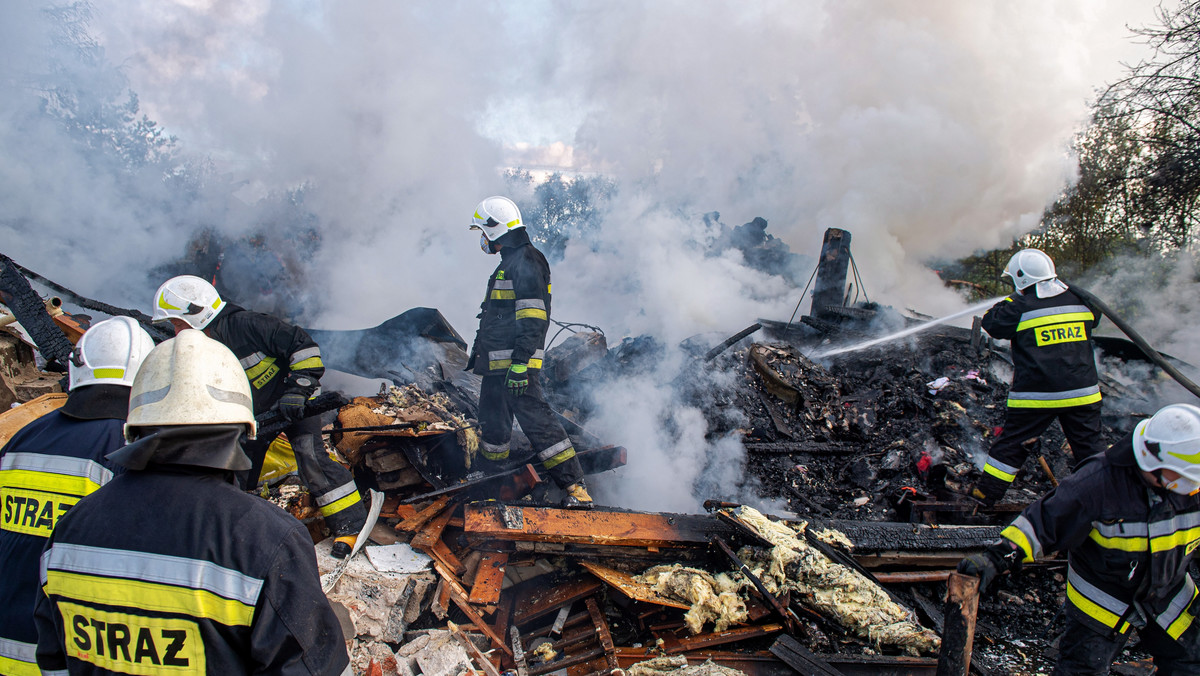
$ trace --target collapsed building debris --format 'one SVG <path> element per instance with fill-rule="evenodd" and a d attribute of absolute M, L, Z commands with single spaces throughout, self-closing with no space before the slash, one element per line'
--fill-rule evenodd
<path fill-rule="evenodd" d="M 374 396 L 356 398 L 327 417 L 328 451 L 351 467 L 362 490 L 380 490 L 379 519 L 362 554 L 351 559 L 328 595 L 341 617 L 357 674 L 523 673 L 770 674 L 933 674 L 939 635 L 949 622 L 939 603 L 956 562 L 998 536 L 1000 524 L 1070 471 L 1071 459 L 1056 428 L 1045 437 L 1034 464 L 1016 480 L 1012 501 L 984 511 L 958 497 L 1002 418 L 1009 367 L 1005 353 L 974 331 L 948 328 L 828 359 L 810 358 L 814 339 L 866 335 L 876 310 L 832 304 L 798 327 L 762 320 L 753 344 L 741 339 L 700 346 L 676 384 L 686 393 L 717 386 L 716 396 L 695 396 L 711 438 L 734 437 L 746 453 L 745 467 L 784 520 L 777 520 L 749 507 L 712 502 L 709 514 L 645 513 L 612 508 L 561 510 L 545 499 L 542 469 L 535 463 L 490 476 L 475 469 L 477 377 L 464 372 L 465 344 L 435 309 L 418 308 L 364 331 L 324 331 L 318 339 L 333 365 L 394 382 Z M 589 475 L 622 467 L 626 448 L 605 443 L 585 429 L 594 409 L 589 386 L 638 368 L 661 348 L 650 338 L 629 339 L 609 350 L 601 333 L 582 331 L 546 354 L 547 387 Z M 1020 583 L 1002 582 L 981 601 L 973 673 L 1032 672 L 1045 663 L 1041 647 L 1062 593 L 1064 565 L 1055 562 L 1029 567 Z M 1102 361 L 1103 390 L 1117 404 L 1104 417 L 1110 439 L 1152 408 L 1148 380 L 1124 376 L 1119 361 Z M 286 478 L 271 487 L 270 498 L 308 525 L 316 542 L 325 538 L 319 512 L 302 488 Z M 0 431 L 38 409 L 28 404 L 0 417 Z M 325 541 L 316 547 L 322 574 L 335 569 Z M 1 331 L 25 351 L 14 362 L 32 363 L 26 339 Z"/>

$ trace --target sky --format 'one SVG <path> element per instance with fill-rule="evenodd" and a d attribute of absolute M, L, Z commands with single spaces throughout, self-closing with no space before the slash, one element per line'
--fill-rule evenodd
<path fill-rule="evenodd" d="M 619 188 L 595 233 L 572 240 L 553 270 L 555 319 L 600 325 L 612 346 L 623 337 L 653 334 L 669 345 L 698 333 L 732 334 L 761 317 L 785 320 L 801 298 L 782 277 L 749 267 L 736 250 L 710 251 L 720 234 L 701 217 L 714 210 L 732 227 L 761 216 L 794 253 L 815 256 L 829 226 L 852 231 L 854 256 L 872 300 L 938 316 L 966 307 L 962 298 L 942 285 L 926 263 L 1003 245 L 1034 227 L 1043 211 L 1074 179 L 1073 136 L 1086 122 L 1096 94 L 1147 53 L 1128 29 L 1154 21 L 1155 2 L 1140 0 L 655 0 L 393 2 L 389 0 L 114 0 L 96 5 L 80 25 L 102 50 L 102 65 L 78 69 L 39 0 L 9 0 L 0 11 L 0 252 L 60 283 L 108 303 L 146 308 L 157 281 L 147 271 L 181 255 L 200 225 L 237 237 L 262 225 L 270 197 L 307 185 L 304 204 L 323 243 L 302 266 L 315 312 L 304 319 L 314 328 L 364 329 L 415 306 L 437 307 L 468 340 L 493 259 L 483 254 L 466 224 L 481 198 L 506 191 L 502 170 L 519 165 L 613 178 Z M 227 191 L 185 190 L 157 175 L 110 176 L 40 113 L 47 91 L 124 91 L 135 92 L 142 111 L 176 137 L 179 155 Z M 681 404 L 659 373 L 627 384 L 612 400 L 646 402 L 634 420 L 613 409 L 597 423 L 603 433 L 656 441 L 627 487 L 645 499 L 661 476 L 696 477 L 704 464 L 727 473 L 743 459 L 739 444 L 705 439 L 695 409 Z M 689 497 L 668 496 L 645 507 L 690 509 Z M 664 437 L 663 418 L 688 435 Z"/>

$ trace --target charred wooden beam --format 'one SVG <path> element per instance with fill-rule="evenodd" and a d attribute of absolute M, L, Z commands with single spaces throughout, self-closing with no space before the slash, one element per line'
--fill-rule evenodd
<path fill-rule="evenodd" d="M 499 635 L 470 602 L 468 593 L 461 585 L 452 571 L 446 569 L 436 558 L 433 566 L 441 578 L 449 598 L 480 631 L 489 638 L 493 646 L 501 651 L 510 658 L 512 657 L 511 649 L 507 644 L 503 636 Z"/>
<path fill-rule="evenodd" d="M 703 515 L 628 512 L 599 508 L 585 511 L 540 507 L 524 507 L 491 502 L 467 504 L 464 513 L 464 530 L 469 540 L 477 541 L 499 540 L 547 543 L 669 548 L 706 546 L 711 535 L 729 532 L 711 517 Z M 520 514 L 519 524 L 514 514 Z"/>
<path fill-rule="evenodd" d="M 594 597 L 588 597 L 585 602 L 593 623 L 601 647 L 604 651 L 604 655 L 610 669 L 619 669 L 615 654 L 615 648 L 608 624 Z"/>
<path fill-rule="evenodd" d="M 938 660 L 937 676 L 966 676 L 970 667 L 979 594 L 979 577 L 956 573 L 951 574 L 949 579 L 944 614 L 945 625 Z"/>
<path fill-rule="evenodd" d="M 783 624 L 768 624 L 757 626 L 741 627 L 719 632 L 712 632 L 688 637 L 674 641 L 665 641 L 664 652 L 668 654 L 676 654 L 711 648 L 712 647 L 777 633 L 784 630 Z"/>
<path fill-rule="evenodd" d="M 998 538 L 1001 530 L 1001 526 L 980 526 L 970 525 L 940 526 L 912 523 L 814 519 L 811 528 L 829 527 L 841 532 L 853 543 L 856 556 L 877 552 L 914 552 L 961 551 L 985 547 Z"/>
<path fill-rule="evenodd" d="M 808 676 L 843 676 L 841 672 L 810 651 L 791 636 L 784 635 L 779 637 L 769 649 L 771 653 L 775 655 L 795 669 L 799 673 Z"/>
<path fill-rule="evenodd" d="M 426 493 L 404 498 L 401 502 L 409 504 L 453 495 L 466 494 L 478 489 L 486 489 L 501 499 L 509 500 L 518 498 L 526 493 L 541 480 L 533 466 L 526 464 L 521 467 L 500 474 L 490 475 L 464 481 Z"/>
<path fill-rule="evenodd" d="M 596 593 L 602 588 L 602 584 L 589 574 L 580 578 L 548 587 L 543 580 L 536 578 L 520 585 L 515 591 L 516 596 L 512 621 L 513 625 L 523 625 L 531 621 L 558 611 L 561 607 Z"/>

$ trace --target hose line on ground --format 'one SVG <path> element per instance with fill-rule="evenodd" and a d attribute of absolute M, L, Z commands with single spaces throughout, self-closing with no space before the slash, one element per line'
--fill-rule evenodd
<path fill-rule="evenodd" d="M 1176 381 L 1195 396 L 1200 397 L 1200 387 L 1188 378 L 1164 358 L 1152 347 L 1128 324 L 1121 319 L 1113 310 L 1097 297 L 1086 290 L 1074 285 L 1069 285 L 1070 290 L 1100 311 L 1106 316 L 1146 355 L 1149 360 L 1161 368 Z"/>

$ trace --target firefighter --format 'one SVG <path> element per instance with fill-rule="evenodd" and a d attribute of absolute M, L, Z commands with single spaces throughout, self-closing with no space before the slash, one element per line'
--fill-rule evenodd
<path fill-rule="evenodd" d="M 60 520 L 43 552 L 35 617 L 38 635 L 37 661 L 42 673 L 103 674 L 113 673 L 310 674 L 350 674 L 349 661 L 339 621 L 321 590 L 314 551 L 307 529 L 284 511 L 237 488 L 234 474 L 252 465 L 239 442 L 244 434 L 253 440 L 256 430 L 250 387 L 232 351 L 199 331 L 186 330 L 151 350 L 133 383 L 125 435 L 130 443 L 108 456 L 127 470 L 78 504 Z"/>
<path fill-rule="evenodd" d="M 332 554 L 339 559 L 349 554 L 366 519 L 366 511 L 351 472 L 330 458 L 325 450 L 319 416 L 305 417 L 306 402 L 317 394 L 324 369 L 319 347 L 303 329 L 266 314 L 248 311 L 222 299 L 213 285 L 198 277 L 186 275 L 172 278 L 163 284 L 154 295 L 154 321 L 169 321 L 177 333 L 190 328 L 201 330 L 233 351 L 239 360 L 252 387 L 255 415 L 274 409 L 292 423 L 284 431 L 294 452 L 300 477 L 312 495 L 326 523 L 336 538 Z M 265 436 L 246 443 L 245 450 L 253 463 L 243 485 L 250 490 L 256 486 L 267 450 L 274 438 Z"/>
<path fill-rule="evenodd" d="M 971 495 L 990 508 L 1001 498 L 1016 477 L 1030 450 L 1047 427 L 1057 418 L 1070 445 L 1076 463 L 1104 450 L 1101 426 L 1101 395 L 1093 350 L 1092 331 L 1101 317 L 1057 278 L 1053 261 L 1042 251 L 1027 248 L 1013 255 L 1002 274 L 1011 278 L 1017 291 L 992 307 L 982 318 L 982 326 L 993 338 L 1010 340 L 1014 374 L 1008 397 L 1006 417 L 1002 431 L 993 444 L 981 478 L 971 490 Z"/>
<path fill-rule="evenodd" d="M 1200 624 L 1193 621 L 1200 609 L 1196 583 L 1187 572 L 1200 540 L 1200 407 L 1176 404 L 1164 407 L 1105 452 L 1087 459 L 1053 491 L 1027 507 L 1001 534 L 1001 540 L 982 553 L 970 555 L 957 566 L 960 572 L 980 576 L 983 589 L 998 575 L 1054 552 L 1068 552 L 1066 628 L 1059 645 L 1060 657 L 1054 674 L 1107 674 L 1109 666 L 1128 638 L 1130 629 L 1137 627 L 1142 647 L 1153 655 L 1158 674 L 1200 674 Z"/>
<path fill-rule="evenodd" d="M 16 676 L 37 676 L 40 672 L 35 659 L 37 634 L 32 613 L 38 590 L 38 562 L 44 546 L 58 519 L 84 496 L 92 493 L 122 470 L 104 456 L 125 444 L 121 431 L 127 413 L 130 388 L 137 370 L 154 345 L 149 335 L 132 318 L 119 317 L 95 323 L 78 341 L 68 365 L 68 396 L 63 406 L 22 427 L 0 451 L 0 569 L 5 573 L 0 578 L 0 673 Z"/>
<path fill-rule="evenodd" d="M 480 323 L 466 368 L 482 377 L 479 411 L 484 465 L 496 470 L 509 466 L 512 426 L 514 415 L 532 446 L 535 455 L 564 493 L 563 506 L 588 507 L 593 502 L 582 479 L 582 471 L 572 443 L 541 391 L 540 371 L 551 306 L 550 270 L 544 255 L 532 245 L 516 204 L 506 197 L 492 196 L 478 203 L 469 228 L 481 231 L 480 245 L 486 254 L 500 254 L 501 261 L 488 282 L 487 293 L 481 306 Z"/>

